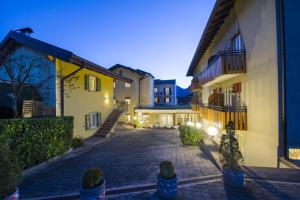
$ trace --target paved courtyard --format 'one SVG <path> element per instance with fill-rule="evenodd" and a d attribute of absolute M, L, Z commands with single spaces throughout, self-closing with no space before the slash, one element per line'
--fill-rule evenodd
<path fill-rule="evenodd" d="M 55 161 L 50 163 L 42 169 L 36 172 L 24 177 L 20 187 L 21 199 L 25 198 L 49 196 L 61 195 L 75 193 L 79 192 L 81 180 L 85 170 L 91 167 L 97 166 L 103 169 L 108 189 L 121 187 L 134 186 L 141 184 L 155 183 L 159 164 L 163 160 L 170 160 L 175 164 L 177 174 L 179 179 L 187 179 L 220 174 L 218 170 L 207 157 L 199 148 L 195 148 L 185 147 L 181 144 L 177 130 L 171 129 L 144 129 L 146 130 L 118 131 L 111 137 L 104 142 L 91 148 L 90 150 L 78 156 L 72 158 Z"/>

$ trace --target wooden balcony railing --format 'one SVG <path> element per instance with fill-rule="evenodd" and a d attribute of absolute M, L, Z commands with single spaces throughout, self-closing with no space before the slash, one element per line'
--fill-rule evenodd
<path fill-rule="evenodd" d="M 212 81 L 218 77 L 227 74 L 235 74 L 246 73 L 246 55 L 245 51 L 222 51 L 215 55 L 212 60 L 210 60 L 206 68 L 203 69 L 198 76 L 199 84 L 203 85 L 211 81 Z"/>
<path fill-rule="evenodd" d="M 233 121 L 235 128 L 235 130 L 247 130 L 247 111 L 246 107 L 242 106 L 238 107 L 225 107 L 213 106 L 196 104 L 192 104 L 192 110 L 200 112 L 203 118 L 218 125 L 220 129 L 225 129 L 229 121 Z"/>

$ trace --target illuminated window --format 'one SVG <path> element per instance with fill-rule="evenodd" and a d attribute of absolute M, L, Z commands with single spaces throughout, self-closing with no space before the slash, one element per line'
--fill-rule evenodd
<path fill-rule="evenodd" d="M 117 98 L 113 97 L 113 104 L 114 104 L 118 103 L 116 101 L 116 99 Z"/>
<path fill-rule="evenodd" d="M 158 91 L 158 89 L 156 88 L 154 88 L 154 93 L 157 93 Z"/>
<path fill-rule="evenodd" d="M 165 94 L 168 95 L 170 94 L 170 88 L 168 87 L 166 88 L 165 89 Z"/>
<path fill-rule="evenodd" d="M 141 115 L 139 115 L 139 121 L 142 122 L 148 122 L 149 120 L 149 115 L 145 114 L 147 115 L 143 114 Z"/>
<path fill-rule="evenodd" d="M 170 98 L 168 97 L 166 97 L 165 100 L 166 103 L 169 103 L 170 102 Z"/>
<path fill-rule="evenodd" d="M 129 83 L 125 83 L 125 87 L 128 88 L 132 87 L 131 86 L 131 84 Z"/>
<path fill-rule="evenodd" d="M 300 160 L 300 149 L 296 148 L 289 148 L 289 158 L 293 160 Z"/>
<path fill-rule="evenodd" d="M 126 104 L 129 105 L 130 105 L 130 97 L 126 97 L 125 100 Z"/>
<path fill-rule="evenodd" d="M 90 91 L 101 91 L 101 79 L 98 78 L 94 76 L 90 75 L 85 75 L 85 90 Z"/>
<path fill-rule="evenodd" d="M 126 119 L 125 120 L 126 122 L 130 122 L 131 120 L 131 115 L 126 115 Z"/>
<path fill-rule="evenodd" d="M 158 98 L 156 96 L 154 99 L 155 104 L 156 103 L 158 103 Z"/>
<path fill-rule="evenodd" d="M 113 88 L 116 88 L 116 82 L 113 82 Z"/>
<path fill-rule="evenodd" d="M 101 122 L 101 113 L 97 112 L 90 112 L 92 113 L 88 113 L 85 117 L 86 127 L 87 130 L 96 128 L 100 126 Z"/>

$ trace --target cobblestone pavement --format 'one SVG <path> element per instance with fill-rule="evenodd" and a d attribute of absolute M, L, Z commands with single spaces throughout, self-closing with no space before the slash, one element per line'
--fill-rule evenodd
<path fill-rule="evenodd" d="M 212 182 L 206 183 L 199 183 L 191 186 L 186 186 L 179 188 L 178 193 L 176 200 L 235 200 L 250 200 L 254 199 L 263 200 L 287 200 L 291 199 L 295 200 L 300 199 L 300 184 L 286 183 L 278 183 L 273 182 L 261 181 L 247 180 L 244 190 L 240 190 L 224 187 L 222 180 L 217 180 Z M 119 196 L 113 197 L 109 197 L 108 200 L 159 200 L 154 192 L 146 192 L 135 194 L 130 194 Z"/>
<path fill-rule="evenodd" d="M 170 160 L 175 164 L 177 174 L 179 179 L 183 179 L 199 177 L 209 175 L 217 175 L 219 171 L 199 148 L 195 148 L 183 147 L 179 139 L 177 130 L 171 129 L 147 129 L 145 130 L 121 131 L 117 131 L 115 135 L 109 138 L 105 142 L 95 146 L 88 151 L 78 156 L 66 160 L 51 162 L 45 167 L 37 172 L 23 178 L 20 188 L 21 198 L 37 197 L 59 195 L 79 192 L 80 183 L 85 170 L 91 167 L 98 166 L 103 169 L 107 188 L 111 188 L 151 183 L 155 183 L 160 161 L 165 160 Z"/>

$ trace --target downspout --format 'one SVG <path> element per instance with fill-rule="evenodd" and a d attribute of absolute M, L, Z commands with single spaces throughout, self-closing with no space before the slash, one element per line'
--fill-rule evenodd
<path fill-rule="evenodd" d="M 278 97 L 279 113 L 279 140 L 280 144 L 279 149 L 279 156 L 283 157 L 285 160 L 287 157 L 287 137 L 286 116 L 285 109 L 286 111 L 285 98 L 285 92 L 286 82 L 285 78 L 286 64 L 286 60 L 285 53 L 286 55 L 285 42 L 284 21 L 284 0 L 276 0 L 277 24 L 277 37 L 278 41 L 277 42 L 278 48 L 277 52 L 278 54 L 278 93 L 279 99 Z M 279 162 L 278 165 L 279 167 Z"/>
<path fill-rule="evenodd" d="M 65 116 L 64 115 L 64 81 L 68 78 L 75 74 L 84 68 L 85 67 L 81 67 L 77 69 L 66 76 L 63 77 L 60 81 L 60 89 L 61 105 L 61 117 Z"/>

